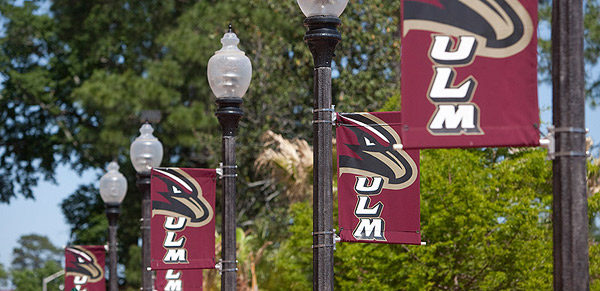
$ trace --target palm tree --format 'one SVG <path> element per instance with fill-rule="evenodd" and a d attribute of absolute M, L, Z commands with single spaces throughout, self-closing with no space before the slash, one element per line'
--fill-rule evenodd
<path fill-rule="evenodd" d="M 265 150 L 259 154 L 255 162 L 258 171 L 268 172 L 271 180 L 283 187 L 285 196 L 289 199 L 290 203 L 301 201 L 309 197 L 312 192 L 313 156 L 313 152 L 311 146 L 304 140 L 295 138 L 291 140 L 285 139 L 284 137 L 269 130 L 261 138 L 264 143 Z"/>

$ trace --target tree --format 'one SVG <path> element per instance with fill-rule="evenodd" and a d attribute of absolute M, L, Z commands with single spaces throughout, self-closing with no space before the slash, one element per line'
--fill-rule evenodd
<path fill-rule="evenodd" d="M 61 261 L 63 254 L 62 250 L 53 245 L 47 237 L 34 234 L 21 236 L 18 242 L 20 246 L 13 249 L 13 259 L 10 272 L 10 276 L 13 284 L 20 291 L 33 291 L 40 290 L 43 282 L 43 279 L 61 270 Z M 48 284 L 48 290 L 59 290 L 59 281 L 54 281 Z"/>
<path fill-rule="evenodd" d="M 43 279 L 52 275 L 61 270 L 62 268 L 59 264 L 53 261 L 46 261 L 44 264 L 34 269 L 12 270 L 11 273 L 12 281 L 17 290 L 22 291 L 39 291 L 42 287 L 43 283 Z M 59 285 L 61 284 L 61 280 L 56 279 L 48 283 L 47 287 L 49 291 L 56 291 L 60 290 Z"/>
<path fill-rule="evenodd" d="M 587 179 L 588 183 L 588 213 L 590 224 L 590 246 L 589 250 L 590 262 L 590 270 L 591 290 L 600 290 L 600 260 L 598 259 L 600 256 L 600 224 L 599 220 L 600 208 L 600 157 L 593 157 L 588 160 L 588 175 Z M 587 141 L 588 150 L 592 147 L 593 142 L 589 137 Z"/>
<path fill-rule="evenodd" d="M 255 170 L 252 164 L 264 145 L 259 139 L 268 129 L 275 128 L 286 138 L 294 136 L 308 138 L 312 132 L 310 128 L 312 57 L 302 39 L 305 30 L 301 25 L 303 17 L 294 3 L 275 1 L 202 1 L 191 6 L 175 20 L 156 29 L 151 43 L 161 48 L 158 53 L 146 56 L 141 70 L 130 68 L 127 62 L 109 67 L 96 68 L 73 92 L 82 108 L 81 114 L 94 123 L 94 127 L 79 126 L 77 139 L 97 159 L 119 154 L 119 161 L 128 164 L 127 149 L 137 126 L 139 110 L 146 108 L 161 108 L 163 120 L 155 126 L 155 134 L 165 143 L 165 159 L 171 166 L 214 167 L 218 164 L 220 131 L 214 113 L 215 107 L 206 80 L 206 61 L 220 46 L 218 42 L 231 18 L 236 20 L 233 25 L 241 40 L 240 46 L 252 58 L 254 69 L 253 84 L 245 97 L 245 116 L 240 125 L 238 138 L 238 154 L 240 182 L 238 209 L 240 224 L 248 226 L 261 222 L 267 224 L 263 243 L 282 236 L 283 231 L 273 231 L 285 228 L 287 199 L 280 197 L 274 182 Z M 374 111 L 398 85 L 393 82 L 396 73 L 383 70 L 384 61 L 397 60 L 398 51 L 393 50 L 393 33 L 397 28 L 397 19 L 392 17 L 398 10 L 398 5 L 386 6 L 384 1 L 373 1 L 363 7 L 355 7 L 353 14 L 360 15 L 374 14 L 378 23 L 364 29 L 359 22 L 352 22 L 341 28 L 349 33 L 366 35 L 344 49 L 354 55 L 377 60 L 372 67 L 360 57 L 347 61 L 337 59 L 340 83 L 346 81 L 349 89 L 370 96 L 369 100 L 354 99 L 357 106 Z M 63 209 L 72 225 L 74 240 L 79 243 L 105 240 L 99 228 L 80 227 L 103 220 L 102 205 L 92 187 L 83 188 L 63 203 Z M 123 263 L 127 265 L 128 255 L 127 248 L 137 242 L 139 209 L 139 195 L 133 186 L 124 200 L 121 230 L 119 240 L 124 247 L 120 252 Z M 389 56 L 373 48 L 373 38 L 378 44 L 389 43 Z M 130 185 L 134 185 L 132 170 L 122 167 Z M 80 18 L 91 18 L 93 14 L 82 13 Z M 348 94 L 335 93 L 342 101 Z M 280 108 L 292 108 L 291 114 Z M 62 22 L 61 16 L 57 13 L 57 21 Z M 389 30 L 377 29 L 389 25 Z M 373 69 L 373 73 L 362 73 Z"/>
<path fill-rule="evenodd" d="M 63 254 L 62 250 L 54 246 L 47 237 L 35 234 L 30 234 L 21 236 L 18 241 L 19 247 L 13 248 L 13 258 L 11 268 L 14 270 L 34 269 L 44 265 L 45 262 L 49 261 L 53 261 L 59 264 Z"/>
<path fill-rule="evenodd" d="M 600 1 L 596 0 L 584 1 L 584 57 L 586 69 L 586 94 L 590 103 L 594 107 L 600 105 L 600 74 L 598 74 L 598 61 L 600 58 Z M 540 0 L 539 16 L 541 31 L 540 37 L 538 43 L 539 49 L 539 70 L 541 74 L 541 80 L 545 82 L 550 82 L 551 60 L 551 38 L 550 30 L 551 24 L 552 0 Z"/>
<path fill-rule="evenodd" d="M 288 140 L 279 135 L 269 130 L 264 134 L 263 139 L 265 149 L 256 157 L 255 164 L 257 170 L 267 171 L 276 184 L 283 185 L 285 195 L 291 203 L 303 201 L 310 197 L 312 181 L 313 153 L 312 149 L 305 140 L 298 139 Z"/>
<path fill-rule="evenodd" d="M 0 264 L 0 286 L 2 286 L 6 285 L 8 278 L 9 278 L 8 273 L 4 268 L 3 264 Z"/>
<path fill-rule="evenodd" d="M 40 178 L 53 181 L 54 169 L 58 163 L 67 162 L 74 148 L 68 143 L 69 138 L 67 128 L 78 121 L 72 103 L 62 94 L 57 94 L 57 89 L 70 81 L 56 75 L 62 68 L 59 60 L 63 54 L 61 46 L 54 37 L 55 26 L 51 16 L 35 14 L 41 1 L 25 1 L 22 6 L 17 6 L 11 1 L 2 0 L 0 4 L 0 13 L 3 19 L 3 35 L 0 39 L 0 73 L 2 81 L 0 103 L 0 160 L 0 202 L 8 202 L 19 193 L 27 198 L 33 198 L 32 189 Z M 51 54 L 56 58 L 50 59 Z"/>
<path fill-rule="evenodd" d="M 293 1 L 260 0 L 238 1 L 144 0 L 89 1 L 55 0 L 46 13 L 39 10 L 42 0 L 25 1 L 21 6 L 10 0 L 0 0 L 0 6 L 5 34 L 0 37 L 0 71 L 2 83 L 0 108 L 0 201 L 7 202 L 19 194 L 32 198 L 31 189 L 39 179 L 52 179 L 55 166 L 60 163 L 70 164 L 74 169 L 102 168 L 115 157 L 121 165 L 130 165 L 127 150 L 140 125 L 140 111 L 147 109 L 161 109 L 162 121 L 154 127 L 166 150 L 163 165 L 185 167 L 216 167 L 220 158 L 220 129 L 214 114 L 215 107 L 205 76 L 207 59 L 220 47 L 219 40 L 231 20 L 241 40 L 240 46 L 251 58 L 254 68 L 253 84 L 245 97 L 245 116 L 240 125 L 238 137 L 239 179 L 238 220 L 245 230 L 251 229 L 256 240 L 253 244 L 257 249 L 269 241 L 275 242 L 266 249 L 263 261 L 273 259 L 289 233 L 288 199 L 279 194 L 282 188 L 264 172 L 257 172 L 253 165 L 263 146 L 260 137 L 270 129 L 288 139 L 296 137 L 306 140 L 311 136 L 312 57 L 302 38 L 305 31 L 301 24 L 304 17 Z M 343 15 L 341 30 L 344 40 L 338 48 L 334 66 L 335 79 L 333 94 L 338 111 L 372 111 L 398 103 L 400 46 L 399 35 L 400 1 L 374 0 L 370 1 L 352 1 Z M 98 244 L 106 241 L 104 208 L 94 185 L 83 185 L 61 205 L 72 229 L 72 242 Z M 140 199 L 134 180 L 135 173 L 130 166 L 122 166 L 121 171 L 128 177 L 129 191 L 122 206 L 119 237 L 121 263 L 126 266 L 139 266 L 136 249 L 139 233 Z M 587 1 L 589 63 L 594 64 L 593 51 L 599 41 L 595 34 L 594 12 L 599 0 Z M 135 286 L 137 275 L 127 268 L 128 287 Z M 269 273 L 258 272 L 258 281 L 268 280 Z M 546 54 L 550 49 L 542 43 L 540 47 Z M 266 265 L 261 261 L 257 266 L 259 270 Z"/>
<path fill-rule="evenodd" d="M 433 150 L 423 151 L 421 157 L 421 183 L 422 235 L 428 246 L 411 246 L 376 244 L 344 243 L 338 245 L 335 253 L 336 289 L 345 290 L 530 290 L 550 289 L 552 280 L 552 242 L 550 216 L 551 195 L 550 162 L 545 160 L 545 152 L 538 150 L 526 150 L 511 154 L 505 149 L 491 150 Z M 311 211 L 309 206 L 303 202 L 293 206 L 291 212 L 293 224 L 290 228 L 291 235 L 268 265 L 276 268 L 266 290 L 281 290 L 281 286 L 293 290 L 304 290 L 310 287 L 312 251 L 310 247 Z"/>

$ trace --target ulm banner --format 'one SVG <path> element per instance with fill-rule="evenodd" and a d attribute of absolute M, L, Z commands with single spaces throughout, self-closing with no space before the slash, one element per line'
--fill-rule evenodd
<path fill-rule="evenodd" d="M 338 210 L 341 242 L 365 242 L 407 244 L 421 244 L 420 219 L 419 150 L 405 151 L 399 148 L 401 142 L 398 132 L 400 128 L 400 112 L 383 112 L 381 113 L 364 113 L 338 114 L 336 134 L 338 165 Z"/>
<path fill-rule="evenodd" d="M 151 230 L 151 268 L 157 270 L 182 269 L 208 269 L 215 268 L 215 222 L 214 215 L 216 183 L 216 169 L 157 168 L 151 170 L 151 193 L 152 207 Z"/>
<path fill-rule="evenodd" d="M 175 291 L 192 290 L 203 291 L 203 269 L 169 269 L 167 270 L 157 270 L 156 272 L 155 285 L 154 283 L 155 290 L 166 291 Z"/>
<path fill-rule="evenodd" d="M 537 0 L 402 0 L 402 79 L 401 83 L 402 103 L 402 128 L 401 132 L 404 148 L 498 147 L 503 146 L 539 146 L 539 113 L 537 95 Z"/>
<path fill-rule="evenodd" d="M 104 246 L 86 245 L 80 246 L 69 246 L 65 247 L 65 290 L 70 290 L 74 289 L 78 290 L 97 291 L 105 291 L 106 289 L 105 275 L 104 271 L 105 267 L 106 250 Z"/>

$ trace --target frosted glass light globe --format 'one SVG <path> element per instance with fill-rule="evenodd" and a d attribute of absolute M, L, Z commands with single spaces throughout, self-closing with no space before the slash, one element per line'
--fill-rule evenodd
<path fill-rule="evenodd" d="M 315 16 L 333 16 L 338 17 L 341 15 L 348 3 L 348 0 L 297 0 L 297 2 L 306 17 Z"/>
<path fill-rule="evenodd" d="M 207 72 L 209 84 L 213 92 L 217 98 L 236 97 L 241 98 L 246 92 L 250 84 L 252 72 L 251 62 L 244 52 L 237 47 L 239 40 L 236 34 L 230 31 L 224 34 L 221 40 L 222 48 L 218 51 L 209 59 Z"/>
<path fill-rule="evenodd" d="M 115 162 L 110 162 L 107 168 L 107 173 L 102 176 L 100 180 L 100 184 L 99 188 L 101 197 L 105 204 L 120 204 L 123 200 L 126 194 L 127 190 L 127 182 L 124 176 L 118 171 L 120 166 Z"/>
<path fill-rule="evenodd" d="M 140 129 L 140 136 L 137 137 L 131 145 L 130 150 L 130 155 L 131 161 L 136 171 L 141 174 L 148 174 L 152 168 L 160 166 L 163 156 L 163 147 L 159 140 L 152 134 L 154 130 L 149 123 L 144 123 Z"/>

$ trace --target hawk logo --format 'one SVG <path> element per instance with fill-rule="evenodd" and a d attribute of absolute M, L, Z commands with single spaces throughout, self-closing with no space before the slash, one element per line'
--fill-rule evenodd
<path fill-rule="evenodd" d="M 377 177 L 382 180 L 380 189 L 392 189 L 396 190 L 403 189 L 409 186 L 416 180 L 418 173 L 416 164 L 413 160 L 405 151 L 394 149 L 394 145 L 401 144 L 400 138 L 396 131 L 389 125 L 380 119 L 373 115 L 368 113 L 357 113 L 353 114 L 344 114 L 343 119 L 349 124 L 345 124 L 356 136 L 357 144 L 345 144 L 352 152 L 354 156 L 342 155 L 339 156 L 339 175 L 349 173 L 365 177 Z M 365 179 L 358 187 L 366 186 L 367 180 Z"/>
<path fill-rule="evenodd" d="M 338 156 L 340 181 L 347 179 L 341 176 L 346 173 L 352 174 L 355 179 L 353 188 L 356 202 L 353 213 L 358 222 L 354 226 L 351 236 L 357 240 L 380 241 L 387 241 L 386 234 L 386 222 L 384 218 L 384 200 L 388 199 L 396 193 L 391 191 L 404 189 L 414 184 L 418 177 L 418 168 L 415 162 L 408 153 L 398 148 L 401 143 L 401 139 L 393 126 L 387 123 L 375 114 L 367 113 L 353 113 L 340 116 L 343 127 L 338 132 Z M 389 210 L 394 211 L 396 205 L 388 205 Z"/>
<path fill-rule="evenodd" d="M 201 227 L 209 223 L 213 217 L 213 210 L 208 201 L 203 197 L 201 188 L 197 181 L 184 171 L 178 168 L 153 169 L 163 175 L 157 175 L 158 178 L 164 182 L 169 192 L 158 192 L 169 202 L 157 201 L 152 201 L 152 215 L 159 214 L 172 217 L 185 217 L 189 220 L 184 225 L 194 227 Z"/>
<path fill-rule="evenodd" d="M 476 55 L 493 58 L 505 58 L 521 52 L 531 41 L 534 31 L 533 22 L 529 13 L 518 0 L 404 0 L 404 13 L 403 32 L 405 36 L 411 30 L 424 30 L 451 36 L 458 38 L 462 36 L 472 36 L 476 37 L 477 49 Z"/>
<path fill-rule="evenodd" d="M 74 246 L 70 247 L 66 247 L 66 251 L 72 253 L 75 259 L 67 263 L 66 272 L 66 276 L 75 276 L 77 282 L 78 280 L 81 284 L 94 283 L 104 279 L 104 270 L 97 260 L 96 256 L 91 251 L 79 246 Z M 78 285 L 78 282 L 74 283 Z"/>

